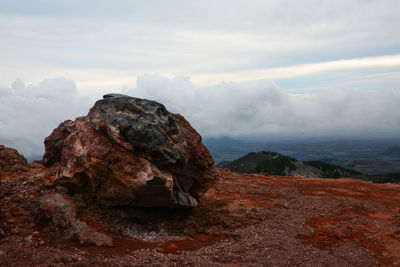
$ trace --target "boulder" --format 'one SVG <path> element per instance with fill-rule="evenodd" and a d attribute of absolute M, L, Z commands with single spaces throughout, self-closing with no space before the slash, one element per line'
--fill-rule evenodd
<path fill-rule="evenodd" d="M 60 124 L 45 141 L 45 152 L 42 163 L 50 167 L 51 178 L 47 182 L 53 186 L 61 185 L 67 188 L 71 193 L 82 193 L 92 196 L 95 200 L 108 205 L 131 205 L 149 207 L 194 207 L 198 205 L 196 198 L 206 191 L 218 174 L 213 161 L 207 149 L 202 143 L 201 137 L 182 116 L 170 113 L 163 105 L 154 101 L 136 98 L 118 94 L 105 95 L 103 99 L 96 102 L 86 117 L 80 117 L 73 121 L 68 120 Z"/>

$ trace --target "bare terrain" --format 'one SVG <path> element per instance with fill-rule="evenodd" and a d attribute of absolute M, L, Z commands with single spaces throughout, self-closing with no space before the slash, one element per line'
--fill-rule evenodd
<path fill-rule="evenodd" d="M 126 207 L 100 208 L 95 203 L 91 207 L 75 198 L 79 208 L 79 217 L 95 229 L 112 237 L 114 241 L 114 247 L 102 247 L 81 245 L 64 237 L 64 231 L 43 220 L 38 220 L 35 211 L 37 197 L 47 191 L 44 181 L 47 169 L 38 162 L 27 165 L 29 169 L 16 172 L 3 173 L 0 203 L 0 227 L 3 231 L 0 242 L 0 266 L 198 266 L 400 266 L 400 184 L 379 184 L 349 179 L 314 179 L 272 176 L 257 174 L 249 175 L 233 173 L 225 169 L 218 169 L 220 174 L 215 185 L 202 196 L 197 209 L 140 208 Z"/>
<path fill-rule="evenodd" d="M 201 137 L 182 116 L 168 112 L 162 104 L 153 101 L 115 94 L 108 94 L 94 104 L 87 116 L 62 122 L 45 140 L 45 153 L 42 160 L 30 163 L 14 149 L 0 145 L 0 266 L 9 266 L 364 266 L 400 266 L 400 184 L 379 184 L 346 178 L 330 179 L 278 176 L 263 174 L 242 174 L 215 167 L 213 159 L 204 145 Z"/>

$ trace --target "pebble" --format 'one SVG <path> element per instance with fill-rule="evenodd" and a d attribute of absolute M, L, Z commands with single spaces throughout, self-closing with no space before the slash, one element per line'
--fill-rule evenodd
<path fill-rule="evenodd" d="M 1 227 L 0 229 L 0 239 L 3 239 L 6 235 L 3 229 Z"/>
<path fill-rule="evenodd" d="M 178 246 L 172 243 L 170 244 L 166 247 L 166 250 L 169 252 L 175 253 L 179 251 L 180 249 Z"/>
<path fill-rule="evenodd" d="M 154 250 L 161 253 L 165 253 L 165 250 L 164 249 L 160 247 L 156 247 L 155 249 L 154 247 Z"/>
<path fill-rule="evenodd" d="M 68 264 L 72 262 L 74 260 L 70 257 L 66 256 L 61 259 L 61 260 L 64 264 Z"/>
<path fill-rule="evenodd" d="M 41 244 L 41 246 L 45 244 L 45 243 L 42 239 L 39 243 L 40 246 Z"/>
<path fill-rule="evenodd" d="M 346 234 L 340 229 L 335 229 L 334 232 L 335 237 L 339 239 L 342 239 L 346 237 Z"/>

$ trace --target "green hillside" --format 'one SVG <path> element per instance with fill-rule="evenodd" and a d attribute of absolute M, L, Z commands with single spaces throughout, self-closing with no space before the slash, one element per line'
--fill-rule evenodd
<path fill-rule="evenodd" d="M 221 164 L 224 168 L 228 168 L 232 171 L 242 173 L 267 173 L 272 175 L 289 176 L 298 176 L 313 177 L 330 178 L 353 177 L 361 174 L 355 171 L 344 168 L 339 166 L 318 161 L 306 161 L 308 162 L 298 161 L 294 158 L 274 152 L 266 151 L 262 151 L 257 153 L 253 152 L 248 154 L 236 160 L 225 164 Z"/>

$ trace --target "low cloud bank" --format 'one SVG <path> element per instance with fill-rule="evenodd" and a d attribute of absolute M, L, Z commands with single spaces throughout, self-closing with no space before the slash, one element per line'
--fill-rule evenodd
<path fill-rule="evenodd" d="M 159 75 L 148 74 L 137 77 L 137 88 L 127 90 L 128 95 L 155 100 L 164 104 L 171 112 L 182 113 L 204 137 L 215 137 L 226 136 L 240 138 L 297 138 L 332 135 L 346 136 L 351 135 L 366 137 L 371 136 L 378 137 L 383 134 L 395 136 L 400 134 L 400 91 L 391 89 L 369 90 L 354 88 L 335 88 L 319 91 L 311 95 L 292 95 L 269 81 L 257 81 L 245 83 L 223 83 L 211 88 L 200 88 L 193 85 L 188 77 L 178 77 L 171 79 Z M 0 143 L 16 148 L 27 157 L 42 155 L 44 150 L 43 141 L 59 123 L 67 119 L 74 119 L 78 116 L 86 115 L 93 103 L 87 98 L 82 98 L 77 95 L 77 88 L 72 80 L 59 78 L 44 80 L 37 85 L 25 85 L 23 81 L 17 80 L 9 87 L 0 85 Z"/>
<path fill-rule="evenodd" d="M 61 122 L 67 119 L 72 119 L 86 114 L 91 104 L 88 99 L 78 97 L 75 83 L 71 80 L 62 78 L 46 79 L 36 85 L 25 85 L 24 82 L 18 79 L 12 83 L 11 87 L 4 86 L 0 86 L 0 144 L 12 147 L 17 149 L 27 157 L 43 155 L 44 149 L 43 139 L 48 136 Z"/>
<path fill-rule="evenodd" d="M 187 77 L 178 77 L 171 79 L 158 75 L 147 75 L 138 76 L 136 88 L 128 91 L 130 95 L 152 99 L 162 102 L 173 112 L 178 112 L 184 115 L 202 135 L 210 137 L 226 136 L 235 137 L 274 138 L 292 138 L 331 135 L 361 135 L 365 137 L 372 136 L 400 134 L 400 92 L 392 89 L 370 90 L 355 88 L 334 88 L 327 90 L 321 90 L 311 95 L 292 95 L 280 88 L 270 81 L 258 81 L 243 83 L 222 83 L 211 89 L 196 88 Z"/>

